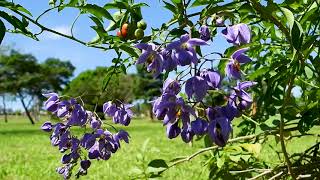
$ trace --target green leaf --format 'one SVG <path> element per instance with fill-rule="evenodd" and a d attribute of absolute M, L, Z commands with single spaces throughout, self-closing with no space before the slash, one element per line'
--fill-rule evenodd
<path fill-rule="evenodd" d="M 217 158 L 217 166 L 219 169 L 222 168 L 223 164 L 224 166 L 225 160 L 224 155 L 223 157 Z"/>
<path fill-rule="evenodd" d="M 247 144 L 241 144 L 240 146 L 246 150 L 251 153 L 253 153 L 254 156 L 257 157 L 260 155 L 261 149 L 262 148 L 261 144 L 257 143 L 253 144 L 245 143 Z"/>
<path fill-rule="evenodd" d="M 192 3 L 191 7 L 195 7 L 205 5 L 212 4 L 216 4 L 220 2 L 223 2 L 223 0 L 195 0 L 193 4 Z"/>
<path fill-rule="evenodd" d="M 6 28 L 4 24 L 0 18 L 0 46 L 1 44 L 6 32 Z"/>
<path fill-rule="evenodd" d="M 106 9 L 129 9 L 129 4 L 127 2 L 123 2 L 117 1 L 115 2 L 113 2 L 105 4 L 104 7 Z"/>
<path fill-rule="evenodd" d="M 303 30 L 299 22 L 295 21 L 294 22 L 294 23 L 292 27 L 291 32 L 292 43 L 293 47 L 297 50 L 300 50 L 301 48 L 301 47 L 303 40 Z"/>
<path fill-rule="evenodd" d="M 22 32 L 26 34 L 30 34 L 30 32 L 26 30 L 26 27 L 24 23 L 19 20 L 19 19 L 14 16 L 12 16 L 3 11 L 0 11 L 0 17 L 4 18 L 7 21 L 13 26 L 15 26 L 13 27 L 22 31 Z"/>
<path fill-rule="evenodd" d="M 285 16 L 289 25 L 289 28 L 292 28 L 294 23 L 294 16 L 292 12 L 288 9 L 283 7 L 280 7 L 280 8 L 282 12 Z"/>
<path fill-rule="evenodd" d="M 95 16 L 101 19 L 103 18 L 101 17 L 103 17 L 110 20 L 114 21 L 114 20 L 111 14 L 105 9 L 97 5 L 93 4 L 85 4 L 87 5 L 79 6 L 79 9 L 83 10 L 94 15 Z"/>
<path fill-rule="evenodd" d="M 177 8 L 173 5 L 165 1 L 162 1 L 166 4 L 165 5 L 164 7 L 169 10 L 175 14 L 177 12 Z"/>
<path fill-rule="evenodd" d="M 241 157 L 241 155 L 232 155 L 228 158 L 231 158 L 229 159 L 237 163 L 238 162 L 240 161 Z"/>
<path fill-rule="evenodd" d="M 130 55 L 137 58 L 140 56 L 136 53 L 135 48 L 131 47 L 130 45 L 122 44 L 118 47 L 121 49 L 126 52 Z"/>
<path fill-rule="evenodd" d="M 171 0 L 172 2 L 176 4 L 181 3 L 181 0 Z"/>
<path fill-rule="evenodd" d="M 133 175 L 138 175 L 143 174 L 143 170 L 139 169 L 141 168 L 135 167 L 133 168 L 128 172 Z"/>
<path fill-rule="evenodd" d="M 166 162 L 165 160 L 161 159 L 154 159 L 156 160 L 152 160 L 148 165 L 147 171 L 151 173 L 155 173 L 159 174 L 165 170 L 169 167 Z"/>
<path fill-rule="evenodd" d="M 251 155 L 241 155 L 241 159 L 242 159 L 246 162 L 248 162 L 249 158 L 250 160 Z"/>

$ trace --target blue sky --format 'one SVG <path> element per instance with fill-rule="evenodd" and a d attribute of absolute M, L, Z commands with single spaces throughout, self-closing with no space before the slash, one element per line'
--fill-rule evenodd
<path fill-rule="evenodd" d="M 23 53 L 32 53 L 40 62 L 49 57 L 58 58 L 64 60 L 70 60 L 76 68 L 74 75 L 75 76 L 81 72 L 89 69 L 93 69 L 98 66 L 110 66 L 112 58 L 115 57 L 114 53 L 110 51 L 106 52 L 93 48 L 89 48 L 83 45 L 68 39 L 46 32 L 38 36 L 41 41 L 37 41 L 18 34 L 11 34 L 7 33 L 3 41 L 3 45 L 8 45 L 17 50 Z M 52 11 L 41 18 L 40 23 L 57 31 L 68 34 L 70 33 L 71 24 L 78 13 L 77 10 L 69 8 L 62 11 L 63 12 Z M 163 8 L 163 3 L 157 0 L 147 1 L 138 0 L 137 2 L 144 2 L 148 3 L 150 7 L 143 7 L 142 12 L 144 19 L 148 24 L 148 27 L 146 33 L 150 32 L 150 27 L 160 27 L 162 23 L 169 21 L 171 17 L 171 12 Z M 93 24 L 87 15 L 82 15 L 77 22 L 74 29 L 74 34 L 76 37 L 85 41 L 89 41 L 95 36 L 95 32 L 89 27 Z M 34 18 L 50 7 L 48 4 L 48 0 L 39 0 L 30 4 L 30 0 L 15 0 L 14 2 L 22 5 L 32 13 Z M 230 46 L 223 38 L 220 34 L 213 43 L 211 41 L 211 45 L 204 48 L 205 53 L 213 50 L 223 52 L 223 50 Z M 20 109 L 22 106 L 15 102 L 11 102 L 8 106 Z M 39 30 L 36 26 L 30 25 L 31 32 L 39 32 Z M 134 72 L 136 68 L 132 67 L 128 72 Z M 100 2 L 97 0 L 95 1 L 87 1 L 90 2 Z M 107 26 L 108 22 L 104 24 Z M 194 10 L 200 10 L 198 8 Z M 222 30 L 218 30 L 219 33 Z"/>

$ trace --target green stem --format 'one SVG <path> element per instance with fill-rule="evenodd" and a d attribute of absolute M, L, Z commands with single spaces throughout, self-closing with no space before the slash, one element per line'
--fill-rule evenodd
<path fill-rule="evenodd" d="M 281 113 L 280 124 L 280 128 L 279 132 L 280 138 L 281 148 L 284 155 L 285 160 L 287 165 L 288 170 L 290 174 L 293 179 L 296 179 L 296 177 L 294 173 L 293 172 L 292 168 L 292 164 L 289 158 L 289 156 L 287 152 L 284 140 L 284 127 L 285 123 L 284 120 L 283 113 Z M 285 97 L 284 96 L 284 101 L 282 106 L 282 110 L 283 112 L 288 103 L 290 99 L 291 95 L 292 87 L 293 89 L 294 76 L 292 76 L 289 80 Z"/>

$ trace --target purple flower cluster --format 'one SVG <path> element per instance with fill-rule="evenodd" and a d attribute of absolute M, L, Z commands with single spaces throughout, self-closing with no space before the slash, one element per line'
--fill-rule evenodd
<path fill-rule="evenodd" d="M 191 69 L 195 69 L 194 74 L 190 70 L 188 79 L 183 80 L 178 78 L 174 79 L 169 78 L 164 82 L 162 90 L 162 95 L 153 101 L 153 112 L 156 118 L 163 121 L 163 123 L 166 127 L 166 131 L 167 137 L 171 139 L 181 135 L 182 140 L 187 143 L 191 141 L 195 135 L 198 136 L 208 135 L 215 144 L 219 146 L 225 146 L 232 131 L 231 121 L 236 117 L 238 117 L 246 110 L 250 108 L 253 101 L 249 94 L 245 91 L 256 83 L 250 81 L 240 82 L 241 76 L 241 70 L 240 65 L 252 61 L 249 57 L 244 54 L 248 49 L 246 48 L 241 48 L 235 51 L 229 59 L 225 71 L 228 77 L 239 80 L 234 87 L 229 88 L 230 92 L 226 92 L 226 103 L 221 106 L 214 106 L 205 103 L 209 91 L 216 90 L 224 91 L 227 89 L 221 87 L 223 78 L 218 71 L 211 69 L 201 69 L 197 68 L 197 64 L 201 62 L 195 51 L 194 46 L 198 46 L 207 45 L 207 41 L 211 40 L 209 27 L 202 25 L 199 30 L 200 38 L 190 38 L 189 34 L 182 35 L 179 39 L 168 44 L 165 48 L 161 49 L 161 46 L 157 46 L 153 44 L 137 44 L 136 47 L 142 49 L 142 53 L 136 64 L 148 63 L 148 71 L 153 70 L 155 76 L 159 75 L 163 70 L 170 71 L 174 70 L 179 66 L 187 66 Z M 237 46 L 250 42 L 250 30 L 246 24 L 239 24 L 230 26 L 223 30 L 222 34 L 226 37 L 227 41 Z M 198 112 L 199 108 L 206 112 L 205 115 Z M 186 96 L 181 95 L 183 89 Z M 152 65 L 157 63 L 157 66 Z"/>
<path fill-rule="evenodd" d="M 103 123 L 95 113 L 85 110 L 76 100 L 72 98 L 69 100 L 63 100 L 55 93 L 49 93 L 43 95 L 48 98 L 44 105 L 45 109 L 64 121 L 54 124 L 48 121 L 42 125 L 41 129 L 46 132 L 52 132 L 51 137 L 50 135 L 51 144 L 58 147 L 61 153 L 64 153 L 61 159 L 62 167 L 58 167 L 56 171 L 66 179 L 71 178 L 72 170 L 77 164 L 80 160 L 80 166 L 76 174 L 76 177 L 88 174 L 86 173 L 91 164 L 90 159 L 97 159 L 108 160 L 114 152 L 115 153 L 120 147 L 120 141 L 124 141 L 129 144 L 129 135 L 125 130 L 120 130 L 113 134 L 106 129 L 101 128 Z M 108 115 L 113 116 L 114 122 L 119 123 L 128 126 L 132 115 L 130 108 L 132 106 L 120 104 L 118 108 L 112 104 L 104 103 L 104 112 Z M 77 126 L 84 127 L 89 126 L 88 132 L 86 132 L 83 136 L 79 138 L 76 136 L 72 135 L 71 128 L 73 126 Z"/>
<path fill-rule="evenodd" d="M 152 73 L 154 77 L 157 77 L 161 72 L 165 71 L 169 72 L 177 68 L 178 65 L 183 66 L 194 64 L 198 64 L 199 59 L 198 58 L 194 47 L 197 46 L 208 45 L 206 41 L 210 39 L 210 34 L 207 28 L 203 27 L 201 31 L 201 39 L 197 38 L 191 38 L 189 34 L 182 35 L 179 40 L 174 41 L 168 44 L 166 48 L 162 48 L 152 43 L 139 43 L 134 46 L 142 51 L 142 53 L 135 64 L 147 64 L 147 71 Z"/>

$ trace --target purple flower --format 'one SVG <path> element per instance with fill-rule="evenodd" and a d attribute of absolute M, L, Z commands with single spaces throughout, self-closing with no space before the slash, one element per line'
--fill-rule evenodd
<path fill-rule="evenodd" d="M 163 69 L 167 71 L 165 72 L 169 72 L 172 71 L 177 68 L 178 63 L 174 57 L 173 58 L 174 53 L 173 55 L 172 51 L 168 51 L 165 49 L 161 51 L 161 52 L 163 59 Z"/>
<path fill-rule="evenodd" d="M 81 105 L 77 104 L 76 103 L 73 107 L 73 109 L 71 113 L 71 115 L 68 122 L 67 121 L 67 125 L 80 126 L 82 126 L 86 124 L 87 120 L 87 114 L 85 110 Z"/>
<path fill-rule="evenodd" d="M 250 30 L 248 26 L 246 24 L 240 23 L 242 24 L 238 24 L 231 26 L 230 26 L 223 30 L 222 31 L 223 36 L 226 38 L 229 43 L 233 43 L 235 45 L 246 44 L 250 42 L 251 36 Z"/>
<path fill-rule="evenodd" d="M 70 162 L 72 158 L 71 159 L 71 154 L 64 154 L 61 159 L 61 163 L 64 164 L 66 164 Z"/>
<path fill-rule="evenodd" d="M 130 109 L 132 106 L 133 105 L 123 104 L 122 107 L 119 108 L 115 113 L 113 117 L 113 122 L 117 124 L 118 123 L 122 124 L 123 125 L 128 126 L 130 123 L 131 119 L 133 116 L 133 114 L 131 110 Z"/>
<path fill-rule="evenodd" d="M 216 25 L 219 26 L 224 26 L 224 19 L 222 17 L 218 17 L 216 20 Z"/>
<path fill-rule="evenodd" d="M 177 98 L 174 94 L 168 93 L 164 93 L 163 95 L 155 100 L 153 104 L 153 112 L 158 119 L 161 120 L 165 118 L 169 118 L 169 121 L 174 120 L 176 117 L 176 112 Z"/>
<path fill-rule="evenodd" d="M 191 127 L 190 122 L 191 121 L 184 123 L 182 129 L 181 136 L 182 140 L 186 143 L 189 143 L 192 139 L 194 135 L 194 133 Z"/>
<path fill-rule="evenodd" d="M 232 104 L 237 107 L 241 110 L 244 110 L 250 107 L 252 103 L 253 102 L 251 97 L 245 90 L 252 86 L 258 84 L 255 82 L 250 81 L 247 81 L 243 82 L 238 82 L 236 87 L 232 88 L 234 89 L 234 92 L 230 95 L 229 99 L 229 103 Z"/>
<path fill-rule="evenodd" d="M 211 70 L 210 70 L 204 69 L 206 70 L 203 70 L 200 74 L 201 77 L 205 79 L 207 83 L 209 88 L 212 89 L 216 89 L 220 87 L 221 81 L 221 77 L 219 73 L 215 71 Z"/>
<path fill-rule="evenodd" d="M 202 100 L 205 96 L 208 88 L 207 81 L 203 78 L 199 76 L 194 76 L 187 80 L 185 86 L 185 91 L 189 99 L 193 97 L 194 96 L 197 102 L 198 101 L 202 101 Z"/>
<path fill-rule="evenodd" d="M 47 99 L 48 97 L 47 101 L 45 101 L 44 105 L 45 109 L 51 112 L 56 112 L 58 109 L 58 105 L 59 97 L 57 93 L 46 93 L 48 94 L 43 94 L 43 97 L 44 95 Z"/>
<path fill-rule="evenodd" d="M 197 118 L 197 119 L 191 122 L 191 128 L 193 132 L 197 135 L 203 135 L 207 132 L 208 122 L 200 118 Z"/>
<path fill-rule="evenodd" d="M 158 47 L 155 44 L 151 43 L 146 44 L 144 43 L 138 43 L 140 44 L 136 44 L 135 47 L 142 50 L 142 53 L 136 63 L 137 64 L 142 64 L 147 63 L 147 70 L 148 72 L 152 72 L 154 77 L 156 77 L 162 72 L 163 68 L 163 59 L 162 54 L 157 51 Z"/>
<path fill-rule="evenodd" d="M 82 160 L 80 163 L 80 167 L 85 171 L 89 168 L 91 164 L 90 160 Z"/>
<path fill-rule="evenodd" d="M 46 132 L 51 132 L 53 127 L 52 123 L 48 121 L 46 121 L 41 127 L 42 130 Z"/>
<path fill-rule="evenodd" d="M 191 64 L 191 63 L 196 64 L 198 63 L 198 59 L 194 48 L 193 46 L 196 46 L 207 45 L 207 44 L 204 40 L 196 38 L 190 38 L 189 34 L 185 34 L 180 37 L 180 39 L 169 44 L 168 45 L 166 49 L 168 51 L 175 50 L 175 52 L 173 56 L 173 59 L 177 61 L 179 65 L 183 66 Z"/>
<path fill-rule="evenodd" d="M 115 104 L 114 104 L 110 101 L 103 104 L 103 110 L 104 114 L 107 114 L 109 116 L 114 116 L 116 112 L 118 109 Z"/>
<path fill-rule="evenodd" d="M 240 79 L 241 77 L 240 64 L 244 64 L 249 62 L 252 60 L 249 57 L 243 54 L 244 53 L 249 49 L 246 48 L 242 48 L 244 49 L 240 49 L 234 52 L 231 57 L 232 57 L 232 60 L 227 64 L 226 68 L 226 72 L 227 76 L 237 79 Z"/>
<path fill-rule="evenodd" d="M 120 140 L 122 140 L 126 142 L 127 143 L 129 143 L 129 137 L 130 137 L 128 133 L 126 131 L 122 130 L 119 131 L 119 132 L 113 135 L 114 143 L 117 147 L 118 148 L 120 148 Z"/>
<path fill-rule="evenodd" d="M 181 130 L 180 127 L 179 127 L 177 122 L 175 123 L 170 123 L 170 121 L 167 125 L 167 132 L 166 130 L 167 134 L 167 137 L 170 139 L 172 139 L 176 137 L 180 134 Z"/>
<path fill-rule="evenodd" d="M 91 120 L 90 125 L 92 129 L 97 129 L 101 128 L 101 122 L 99 119 L 98 121 L 96 117 L 93 117 Z"/>
<path fill-rule="evenodd" d="M 232 130 L 232 128 L 229 121 L 226 117 L 220 117 L 215 119 L 210 122 L 208 128 L 208 132 L 209 136 L 214 143 L 221 147 L 225 146 L 229 138 L 229 136 Z"/>
<path fill-rule="evenodd" d="M 205 41 L 211 40 L 210 39 L 210 33 L 209 29 L 206 25 L 202 25 L 199 30 L 200 35 L 200 39 L 204 40 Z"/>
<path fill-rule="evenodd" d="M 174 80 L 169 78 L 164 82 L 163 86 L 163 90 L 162 88 L 163 93 L 171 93 L 176 95 L 181 91 L 181 87 L 178 81 L 176 80 Z"/>

